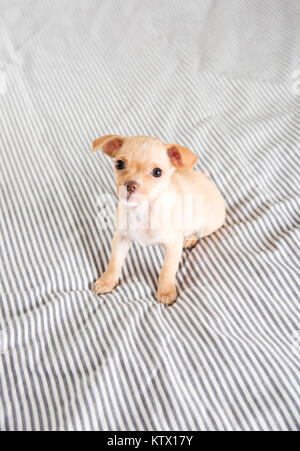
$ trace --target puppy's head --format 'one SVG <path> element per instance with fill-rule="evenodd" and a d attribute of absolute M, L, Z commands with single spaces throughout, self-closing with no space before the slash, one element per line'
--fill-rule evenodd
<path fill-rule="evenodd" d="M 119 135 L 107 135 L 96 139 L 93 143 L 93 151 L 100 149 L 114 160 L 115 175 L 117 183 L 118 194 L 120 194 L 120 187 L 126 187 L 126 198 L 129 204 L 138 204 L 146 200 L 153 199 L 166 190 L 171 176 L 176 169 L 186 168 L 190 168 L 196 163 L 197 159 L 196 155 L 187 148 L 174 144 L 164 144 L 160 139 L 143 136 L 126 137 Z"/>

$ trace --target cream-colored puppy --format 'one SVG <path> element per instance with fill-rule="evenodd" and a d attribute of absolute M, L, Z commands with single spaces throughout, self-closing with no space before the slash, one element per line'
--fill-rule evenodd
<path fill-rule="evenodd" d="M 107 135 L 94 140 L 92 151 L 102 149 L 109 156 L 114 158 L 115 174 L 119 199 L 117 210 L 117 224 L 112 243 L 112 251 L 107 269 L 94 284 L 94 291 L 98 294 L 108 293 L 117 285 L 123 264 L 129 249 L 130 241 L 134 240 L 142 244 L 162 244 L 165 249 L 165 260 L 159 276 L 157 296 L 157 300 L 169 306 L 175 301 L 177 294 L 175 283 L 176 274 L 183 248 L 193 247 L 200 237 L 207 236 L 222 226 L 225 218 L 225 203 L 222 196 L 216 187 L 208 178 L 206 174 L 200 173 L 192 169 L 197 160 L 196 155 L 190 150 L 177 144 L 164 144 L 160 139 L 143 136 L 127 137 L 116 135 Z"/>

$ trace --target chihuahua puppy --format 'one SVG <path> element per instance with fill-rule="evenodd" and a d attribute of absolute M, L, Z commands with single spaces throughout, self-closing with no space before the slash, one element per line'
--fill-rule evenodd
<path fill-rule="evenodd" d="M 108 293 L 117 285 L 123 263 L 129 250 L 132 239 L 143 245 L 160 244 L 165 248 L 164 263 L 160 272 L 156 299 L 167 306 L 173 304 L 177 296 L 175 281 L 176 274 L 183 248 L 191 248 L 197 243 L 198 239 L 214 232 L 223 225 L 225 218 L 225 203 L 221 194 L 205 173 L 200 173 L 192 169 L 198 158 L 190 149 L 176 144 L 165 144 L 160 139 L 143 136 L 128 137 L 117 135 L 107 135 L 94 140 L 92 152 L 101 148 L 105 154 L 114 159 L 114 169 L 119 199 L 117 210 L 117 225 L 112 242 L 111 256 L 107 269 L 95 283 L 93 289 L 96 294 Z"/>

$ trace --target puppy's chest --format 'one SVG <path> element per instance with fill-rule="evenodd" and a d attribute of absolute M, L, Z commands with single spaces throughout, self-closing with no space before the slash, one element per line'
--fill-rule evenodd
<path fill-rule="evenodd" d="M 127 219 L 127 228 L 125 232 L 129 239 L 143 245 L 155 244 L 155 243 L 159 242 L 159 234 L 155 231 L 150 229 L 150 220 L 148 212 L 148 205 L 142 205 L 132 208 L 128 208 Z"/>

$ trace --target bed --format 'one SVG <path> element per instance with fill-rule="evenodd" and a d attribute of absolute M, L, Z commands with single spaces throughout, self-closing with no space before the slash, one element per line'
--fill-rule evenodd
<path fill-rule="evenodd" d="M 59 431 L 86 430 L 127 431 L 226 430 L 299 430 L 299 261 L 300 41 L 300 5 L 298 1 L 185 1 L 15 1 L 0 1 L 0 133 L 1 173 L 0 430 L 5 431 Z M 149 135 L 187 146 L 198 155 L 197 170 L 206 170 L 226 198 L 227 216 L 224 227 L 191 250 L 184 250 L 177 278 L 180 295 L 173 307 L 166 307 L 155 300 L 156 283 L 163 256 L 160 246 L 143 247 L 133 244 L 118 286 L 112 293 L 98 297 L 91 287 L 108 262 L 112 232 L 110 212 L 116 200 L 112 163 L 102 152 L 90 153 L 93 138 L 113 133 L 128 135 Z"/>

